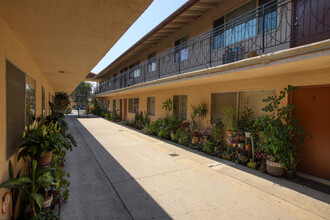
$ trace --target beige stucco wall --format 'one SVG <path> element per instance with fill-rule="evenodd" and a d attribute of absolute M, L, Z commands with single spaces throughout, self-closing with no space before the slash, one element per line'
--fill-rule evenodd
<path fill-rule="evenodd" d="M 36 114 L 37 116 L 41 114 L 41 87 L 45 87 L 46 109 L 46 114 L 48 111 L 48 94 L 54 95 L 54 90 L 48 81 L 45 75 L 43 75 L 38 66 L 32 59 L 30 55 L 24 47 L 21 42 L 13 32 L 1 16 L 0 17 L 0 95 L 0 159 L 0 183 L 9 178 L 8 169 L 8 161 L 6 157 L 7 153 L 6 148 L 6 59 L 10 60 L 13 63 L 36 80 Z M 20 168 L 24 167 L 23 159 L 17 164 L 17 152 L 10 158 L 14 166 L 14 173 L 16 174 Z M 6 215 L 5 215 L 0 212 L 0 219 L 10 219 L 10 209 Z M 0 189 L 0 201 L 7 189 Z"/>
<path fill-rule="evenodd" d="M 274 94 L 274 89 L 278 95 L 281 90 L 289 85 L 300 86 L 323 85 L 330 84 L 330 68 L 325 69 L 321 69 L 303 72 L 285 73 L 279 71 L 277 75 L 245 79 L 220 82 L 203 84 L 191 86 L 184 86 L 184 83 L 178 84 L 178 87 L 173 87 L 173 83 L 169 83 L 169 89 L 157 89 L 156 85 L 152 91 L 145 92 L 141 92 L 141 89 L 135 89 L 127 92 L 127 95 L 121 95 L 121 93 L 110 95 L 106 97 L 111 99 L 115 98 L 119 99 L 132 98 L 139 98 L 139 111 L 147 111 L 147 97 L 155 96 L 155 116 L 150 116 L 152 121 L 165 116 L 165 111 L 162 107 L 162 103 L 169 98 L 173 99 L 173 95 L 187 95 L 187 114 L 188 120 L 190 120 L 191 104 L 199 104 L 200 102 L 204 102 L 208 103 L 209 111 L 211 108 L 211 93 L 220 93 L 242 91 L 252 91 L 267 90 L 265 94 Z M 211 119 L 211 114 L 209 114 L 207 118 L 203 122 L 204 127 L 209 124 Z M 263 103 L 251 103 L 256 108 L 262 107 Z M 134 113 L 127 113 L 128 119 L 134 119 Z M 246 97 L 242 97 L 242 102 L 246 101 Z M 283 104 L 287 104 L 287 100 L 283 100 Z M 259 116 L 261 112 L 257 112 Z M 250 71 L 254 71 L 252 68 Z M 253 93 L 249 94 L 253 96 Z"/>

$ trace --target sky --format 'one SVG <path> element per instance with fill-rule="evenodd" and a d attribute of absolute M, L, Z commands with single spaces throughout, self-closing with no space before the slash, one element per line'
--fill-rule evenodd
<path fill-rule="evenodd" d="M 100 61 L 92 70 L 91 72 L 98 74 L 100 72 L 112 62 L 146 34 L 160 23 L 177 9 L 184 4 L 188 0 L 154 0 L 153 2 L 147 9 L 135 22 L 125 33 Z"/>

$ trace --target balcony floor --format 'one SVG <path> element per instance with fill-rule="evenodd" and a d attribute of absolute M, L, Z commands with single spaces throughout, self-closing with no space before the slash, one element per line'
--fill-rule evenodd
<path fill-rule="evenodd" d="M 68 119 L 70 131 L 78 142 L 78 146 L 73 152 L 68 152 L 65 166 L 71 175 L 70 198 L 61 206 L 61 219 L 330 219 L 330 199 L 329 195 L 295 183 L 282 178 L 276 178 L 248 168 L 226 161 L 156 138 L 144 135 L 139 132 L 105 120 L 101 118 L 78 118 L 71 115 Z"/>

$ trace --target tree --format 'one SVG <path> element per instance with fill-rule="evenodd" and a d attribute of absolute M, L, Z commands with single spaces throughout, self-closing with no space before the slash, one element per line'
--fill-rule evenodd
<path fill-rule="evenodd" d="M 91 95 L 92 91 L 92 87 L 91 83 L 83 81 L 78 85 L 78 86 L 72 93 L 71 95 L 74 96 L 78 95 L 79 96 L 87 96 Z M 85 105 L 86 99 L 85 97 L 79 97 L 77 101 L 75 97 L 74 100 L 77 104 L 84 105 Z"/>

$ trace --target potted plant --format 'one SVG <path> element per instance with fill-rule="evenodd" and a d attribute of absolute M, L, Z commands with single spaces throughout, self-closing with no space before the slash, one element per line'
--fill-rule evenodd
<path fill-rule="evenodd" d="M 58 128 L 57 123 L 52 123 L 48 126 L 44 124 L 40 118 L 33 121 L 31 125 L 25 127 L 23 134 L 24 141 L 19 147 L 25 148 L 20 152 L 18 156 L 18 161 L 22 157 L 29 156 L 37 160 L 39 165 L 46 165 L 50 163 L 52 156 L 52 152 L 58 145 L 57 140 L 62 138 L 59 132 L 60 128 Z"/>
<path fill-rule="evenodd" d="M 209 154 L 213 153 L 214 149 L 214 143 L 212 141 L 208 140 L 207 140 L 203 142 L 203 151 L 208 154 Z"/>
<path fill-rule="evenodd" d="M 31 175 L 24 175 L 17 178 L 11 178 L 1 184 L 0 183 L 0 188 L 16 189 L 20 188 L 23 192 L 29 199 L 29 204 L 31 208 L 31 212 L 32 216 L 36 216 L 36 212 L 35 205 L 36 203 L 40 209 L 43 207 L 44 199 L 44 195 L 40 194 L 40 190 L 50 185 L 54 185 L 58 184 L 54 181 L 54 179 L 52 175 L 53 169 L 49 168 L 37 170 L 37 161 L 33 159 L 31 164 L 32 166 Z"/>
<path fill-rule="evenodd" d="M 251 142 L 249 138 L 246 138 L 245 141 L 245 149 L 248 150 L 250 149 L 250 142 Z"/>
<path fill-rule="evenodd" d="M 242 110 L 242 114 L 240 119 L 238 123 L 239 125 L 240 130 L 246 131 L 245 132 L 245 136 L 246 138 L 250 138 L 251 136 L 251 132 L 253 131 L 253 127 L 255 119 L 253 111 L 249 108 L 248 107 L 248 102 L 246 102 L 243 107 Z"/>
<path fill-rule="evenodd" d="M 272 160 L 267 160 L 267 172 L 276 176 L 284 174 L 284 169 L 295 171 L 294 170 L 299 160 L 299 149 L 296 143 L 303 143 L 305 134 L 310 137 L 303 127 L 299 126 L 297 121 L 292 113 L 295 106 L 293 104 L 281 105 L 281 101 L 285 98 L 287 94 L 292 93 L 300 87 L 294 87 L 289 85 L 288 87 L 281 91 L 279 95 L 271 96 L 262 101 L 268 103 L 262 110 L 270 114 L 265 115 L 262 119 L 256 121 L 256 127 L 262 127 L 264 138 L 265 152 L 269 155 L 271 155 Z"/>
<path fill-rule="evenodd" d="M 232 106 L 227 106 L 229 107 L 225 107 L 222 109 L 224 116 L 224 120 L 223 118 L 225 129 L 226 127 L 228 136 L 232 136 L 233 135 L 233 131 L 237 131 L 237 125 L 236 121 L 237 121 L 236 109 Z"/>

